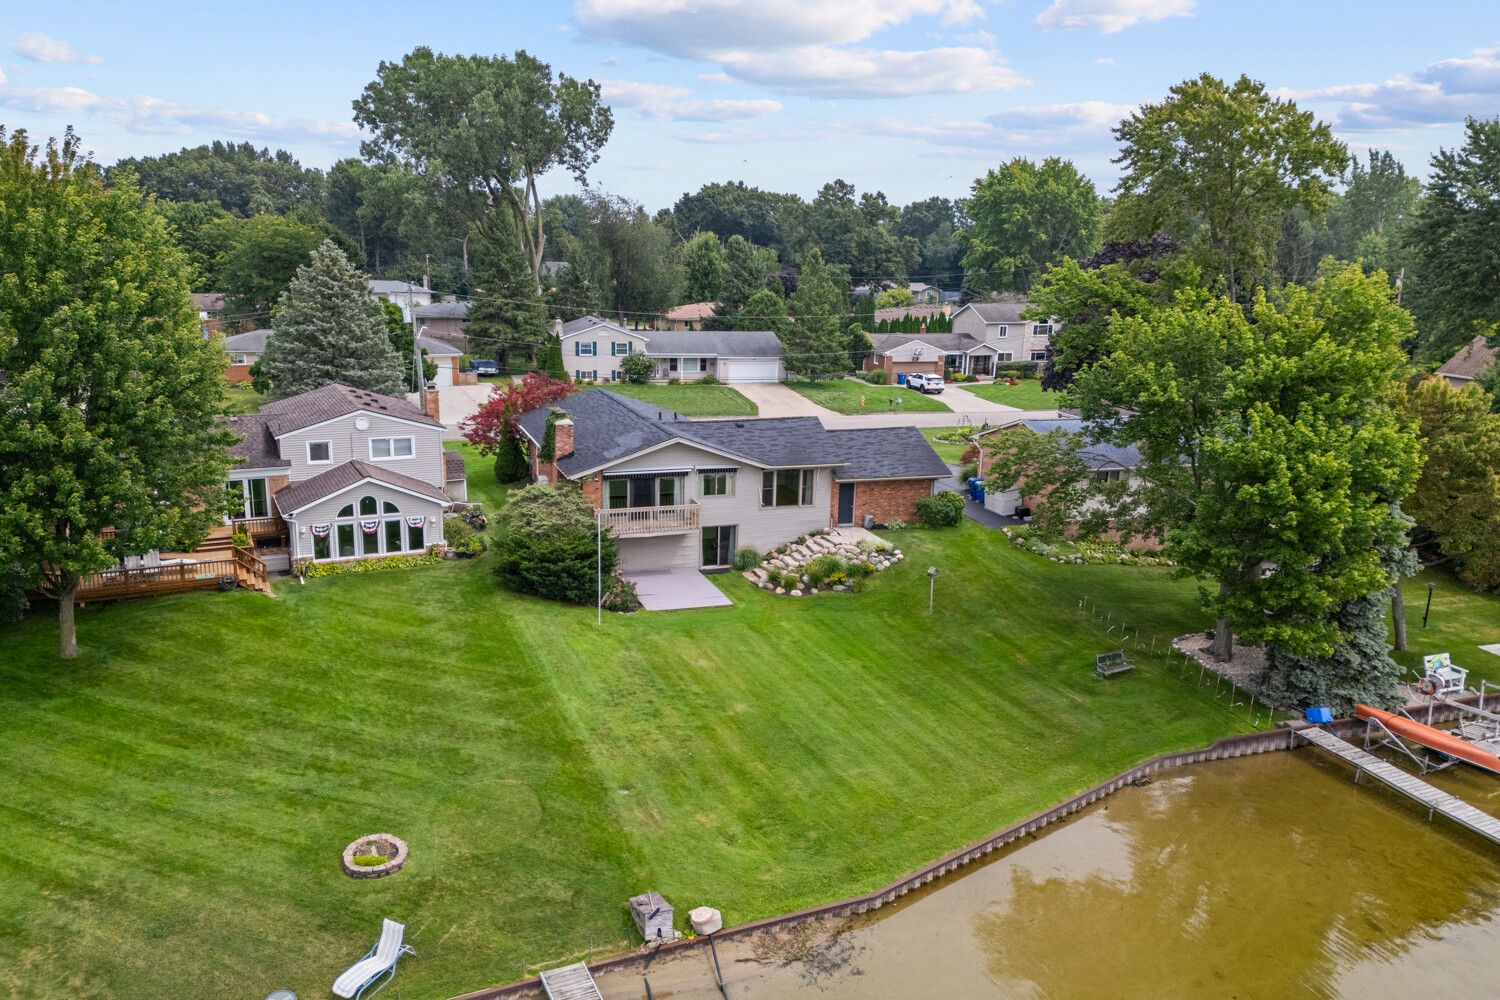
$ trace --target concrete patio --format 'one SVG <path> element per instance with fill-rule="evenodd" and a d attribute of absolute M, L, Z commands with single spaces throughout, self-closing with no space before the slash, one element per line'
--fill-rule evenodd
<path fill-rule="evenodd" d="M 701 572 L 689 568 L 653 571 L 627 572 L 622 574 L 635 585 L 644 610 L 662 611 L 709 607 L 729 606 L 733 603 Z"/>

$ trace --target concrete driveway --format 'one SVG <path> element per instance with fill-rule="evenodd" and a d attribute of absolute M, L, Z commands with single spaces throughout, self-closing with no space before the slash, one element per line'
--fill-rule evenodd
<path fill-rule="evenodd" d="M 998 404 L 961 390 L 949 389 L 938 397 L 949 408 L 949 412 L 875 412 L 863 414 L 840 414 L 820 406 L 782 383 L 741 383 L 732 386 L 757 404 L 760 417 L 818 416 L 829 429 L 900 426 L 953 426 L 966 423 L 978 424 L 1025 416 L 1056 416 L 1056 410 L 1026 411 Z"/>
<path fill-rule="evenodd" d="M 652 571 L 626 572 L 622 574 L 636 586 L 637 594 L 645 610 L 660 611 L 733 605 L 731 601 L 702 573 L 691 569 L 673 569 Z"/>
<path fill-rule="evenodd" d="M 458 428 L 460 421 L 474 414 L 489 397 L 492 388 L 490 384 L 482 382 L 476 385 L 440 387 L 437 391 L 439 396 L 439 416 L 445 426 L 444 438 L 450 440 L 461 439 L 461 434 Z M 407 394 L 407 399 L 415 405 L 419 405 L 417 394 Z"/>
<path fill-rule="evenodd" d="M 820 406 L 781 383 L 736 383 L 730 386 L 757 405 L 759 417 L 826 416 L 831 412 Z"/>

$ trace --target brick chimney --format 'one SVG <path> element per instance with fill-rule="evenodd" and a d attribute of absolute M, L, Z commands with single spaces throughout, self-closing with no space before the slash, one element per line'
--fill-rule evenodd
<path fill-rule="evenodd" d="M 574 447 L 574 422 L 569 418 L 565 416 L 555 422 L 554 427 L 554 460 L 563 458 L 573 453 Z"/>
<path fill-rule="evenodd" d="M 439 393 L 434 390 L 422 392 L 422 400 L 424 409 L 427 415 L 435 420 L 441 420 L 440 413 L 440 402 Z"/>

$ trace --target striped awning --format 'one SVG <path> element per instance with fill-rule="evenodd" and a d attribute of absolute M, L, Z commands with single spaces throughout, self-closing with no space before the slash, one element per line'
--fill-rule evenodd
<path fill-rule="evenodd" d="M 654 479 L 664 477 L 686 476 L 691 471 L 687 469 L 664 469 L 662 470 L 653 470 L 610 473 L 605 473 L 603 478 L 607 480 L 616 479 Z"/>

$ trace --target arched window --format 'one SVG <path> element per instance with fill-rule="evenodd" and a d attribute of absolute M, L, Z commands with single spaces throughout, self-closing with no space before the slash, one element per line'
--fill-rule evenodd
<path fill-rule="evenodd" d="M 383 502 L 383 512 L 387 514 L 395 514 L 399 513 L 399 509 L 397 505 L 388 500 Z"/>
<path fill-rule="evenodd" d="M 360 514 L 363 516 L 376 514 L 379 510 L 377 502 L 375 497 L 367 495 L 361 498 L 360 503 Z"/>
<path fill-rule="evenodd" d="M 347 504 L 338 512 L 338 517 L 342 518 L 353 517 L 354 515 L 354 509 L 353 504 Z"/>

